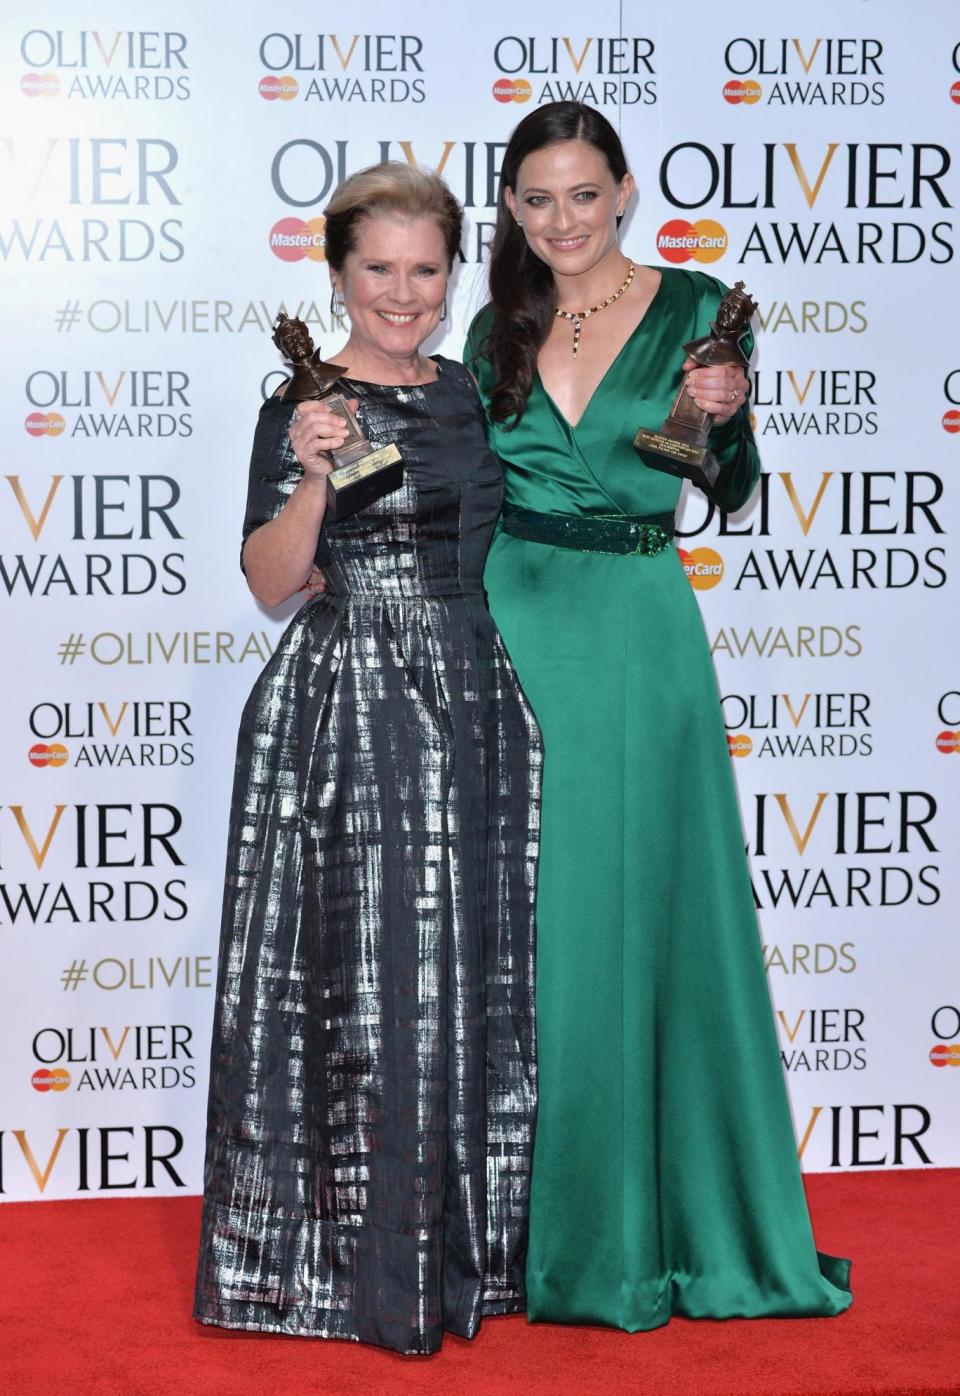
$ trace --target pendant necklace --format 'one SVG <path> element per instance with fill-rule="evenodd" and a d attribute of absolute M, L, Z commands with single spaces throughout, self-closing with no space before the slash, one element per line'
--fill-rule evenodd
<path fill-rule="evenodd" d="M 583 321 L 615 302 L 627 291 L 633 281 L 636 269 L 633 263 L 629 260 L 628 265 L 629 269 L 626 279 L 619 289 L 603 301 L 583 311 L 567 311 L 559 308 L 555 308 L 555 316 L 572 322 L 574 330 L 572 351 L 573 357 L 577 358 Z"/>

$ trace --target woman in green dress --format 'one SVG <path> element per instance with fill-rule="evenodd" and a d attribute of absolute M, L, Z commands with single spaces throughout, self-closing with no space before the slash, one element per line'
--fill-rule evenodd
<path fill-rule="evenodd" d="M 680 482 L 643 464 L 631 445 L 637 428 L 662 424 L 686 368 L 692 395 L 718 419 L 708 443 L 722 470 L 711 497 L 728 512 L 746 503 L 760 475 L 740 368 L 694 368 L 678 346 L 707 332 L 725 288 L 713 278 L 687 270 L 634 267 L 617 247 L 617 226 L 634 188 L 618 137 L 604 117 L 579 103 L 542 106 L 517 126 L 505 154 L 488 304 L 471 327 L 467 355 L 487 410 L 491 443 L 504 463 L 506 504 L 484 573 L 490 606 L 543 733 L 545 753 L 538 905 L 537 1013 L 540 1090 L 527 1266 L 528 1314 L 534 1320 L 609 1324 L 630 1331 L 652 1329 L 676 1314 L 711 1317 L 836 1314 L 849 1306 L 848 1264 L 814 1249 L 771 1011 L 714 673 L 698 607 L 671 539 Z"/>

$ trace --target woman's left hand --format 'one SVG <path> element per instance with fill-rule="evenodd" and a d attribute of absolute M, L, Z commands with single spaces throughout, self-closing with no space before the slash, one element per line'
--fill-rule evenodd
<path fill-rule="evenodd" d="M 707 367 L 698 367 L 693 359 L 687 358 L 683 365 L 683 371 L 687 374 L 686 385 L 697 406 L 713 415 L 716 424 L 721 424 L 729 420 L 744 402 L 747 394 L 748 384 L 744 369 L 738 365 Z"/>

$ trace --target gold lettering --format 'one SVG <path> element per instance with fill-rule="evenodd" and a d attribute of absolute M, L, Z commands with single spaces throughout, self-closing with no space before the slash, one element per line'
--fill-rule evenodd
<path fill-rule="evenodd" d="M 68 1128 L 62 1127 L 57 1130 L 57 1138 L 43 1171 L 41 1172 L 26 1136 L 26 1130 L 16 1130 L 12 1131 L 31 1172 L 40 1192 L 44 1191 L 58 1156 L 64 1140 L 68 1133 Z"/>
<path fill-rule="evenodd" d="M 118 1059 L 130 1031 L 129 1025 L 124 1027 L 123 1033 L 118 1044 L 115 1046 L 112 1039 L 110 1031 L 107 1027 L 101 1027 L 101 1031 L 106 1039 L 109 1048 L 115 1061 Z"/>
<path fill-rule="evenodd" d="M 800 42 L 798 38 L 793 38 L 792 41 L 805 73 L 809 73 L 822 41 L 821 37 L 817 39 L 813 47 L 809 60 L 805 58 Z"/>
<path fill-rule="evenodd" d="M 775 793 L 774 797 L 778 804 L 784 817 L 798 853 L 803 855 L 812 833 L 826 797 L 826 792 L 819 792 L 816 804 L 802 835 L 799 831 L 791 810 L 786 793 Z"/>
<path fill-rule="evenodd" d="M 52 483 L 45 500 L 39 518 L 35 518 L 25 498 L 18 476 L 7 476 L 17 502 L 34 540 L 38 541 L 54 498 L 63 476 L 56 475 L 51 477 Z"/>
<path fill-rule="evenodd" d="M 442 175 L 446 163 L 452 150 L 457 142 L 453 141 L 445 141 L 442 155 L 438 164 L 434 167 L 437 174 Z M 413 151 L 413 146 L 411 141 L 400 140 L 398 143 L 403 151 L 408 163 L 414 166 L 418 164 Z"/>
<path fill-rule="evenodd" d="M 800 405 L 802 406 L 808 393 L 813 380 L 815 371 L 811 369 L 807 376 L 803 391 L 801 392 L 798 386 L 793 370 L 787 370 L 787 375 L 790 381 Z"/>
<path fill-rule="evenodd" d="M 563 41 L 565 48 L 578 75 L 593 41 L 592 37 L 587 39 L 578 60 L 574 53 L 570 38 L 564 37 Z"/>
<path fill-rule="evenodd" d="M 118 30 L 115 34 L 114 40 L 108 54 L 105 50 L 98 31 L 93 31 L 94 40 L 107 67 L 111 65 L 112 59 L 122 36 L 122 32 Z"/>
<path fill-rule="evenodd" d="M 798 1149 L 798 1157 L 802 1159 L 806 1147 L 813 1129 L 823 1108 L 822 1106 L 818 1105 L 812 1108 L 809 1120 Z"/>
<path fill-rule="evenodd" d="M 96 375 L 109 405 L 112 407 L 115 401 L 121 386 L 126 376 L 126 371 L 121 371 L 118 377 L 112 394 L 106 384 L 102 371 L 98 370 Z"/>
<path fill-rule="evenodd" d="M 797 152 L 797 147 L 795 143 L 785 143 L 785 147 L 804 194 L 808 207 L 812 209 L 821 189 L 825 177 L 839 143 L 830 142 L 828 146 L 826 155 L 821 165 L 816 181 L 812 190 Z"/>
<path fill-rule="evenodd" d="M 801 1010 L 799 1014 L 792 1030 L 789 1027 L 783 1010 L 778 1010 L 777 1015 L 791 1044 L 795 1039 L 807 1010 Z"/>
<path fill-rule="evenodd" d="M 832 472 L 821 472 L 821 482 L 808 514 L 804 512 L 793 485 L 791 472 L 778 472 L 802 530 L 805 537 L 808 533 L 822 501 L 827 483 L 832 476 Z"/>
<path fill-rule="evenodd" d="M 116 736 L 124 716 L 127 709 L 128 703 L 124 701 L 115 724 L 111 719 L 107 706 L 105 702 L 99 702 L 98 706 L 111 733 L 111 735 Z"/>
<path fill-rule="evenodd" d="M 23 806 L 10 805 L 10 808 L 38 869 L 42 868 L 44 862 L 63 813 L 68 806 L 56 804 L 54 816 L 49 826 L 42 848 L 38 848 L 27 820 L 23 812 Z"/>
<path fill-rule="evenodd" d="M 343 70 L 345 71 L 351 59 L 359 39 L 359 35 L 355 34 L 346 56 L 343 53 L 336 35 L 331 34 L 330 37 L 339 59 Z"/>
<path fill-rule="evenodd" d="M 804 697 L 799 713 L 795 712 L 789 695 L 785 694 L 781 695 L 785 702 L 795 727 L 798 727 L 810 700 L 811 695 L 808 692 Z"/>

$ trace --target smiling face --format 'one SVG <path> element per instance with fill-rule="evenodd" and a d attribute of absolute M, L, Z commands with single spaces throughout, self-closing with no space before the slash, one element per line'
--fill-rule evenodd
<path fill-rule="evenodd" d="M 369 356 L 374 362 L 383 356 L 407 361 L 438 325 L 447 286 L 447 263 L 443 234 L 433 218 L 407 218 L 385 214 L 364 218 L 356 228 L 355 244 L 339 272 L 330 271 L 332 283 L 342 294 L 351 323 L 350 346 L 361 356 Z"/>
<path fill-rule="evenodd" d="M 559 275 L 578 275 L 590 270 L 616 247 L 617 211 L 624 208 L 635 186 L 629 173 L 618 183 L 614 178 L 603 154 L 590 143 L 580 140 L 568 140 L 549 145 L 528 155 L 519 167 L 515 189 L 504 191 L 511 213 L 521 221 L 527 241 L 535 254 Z"/>

